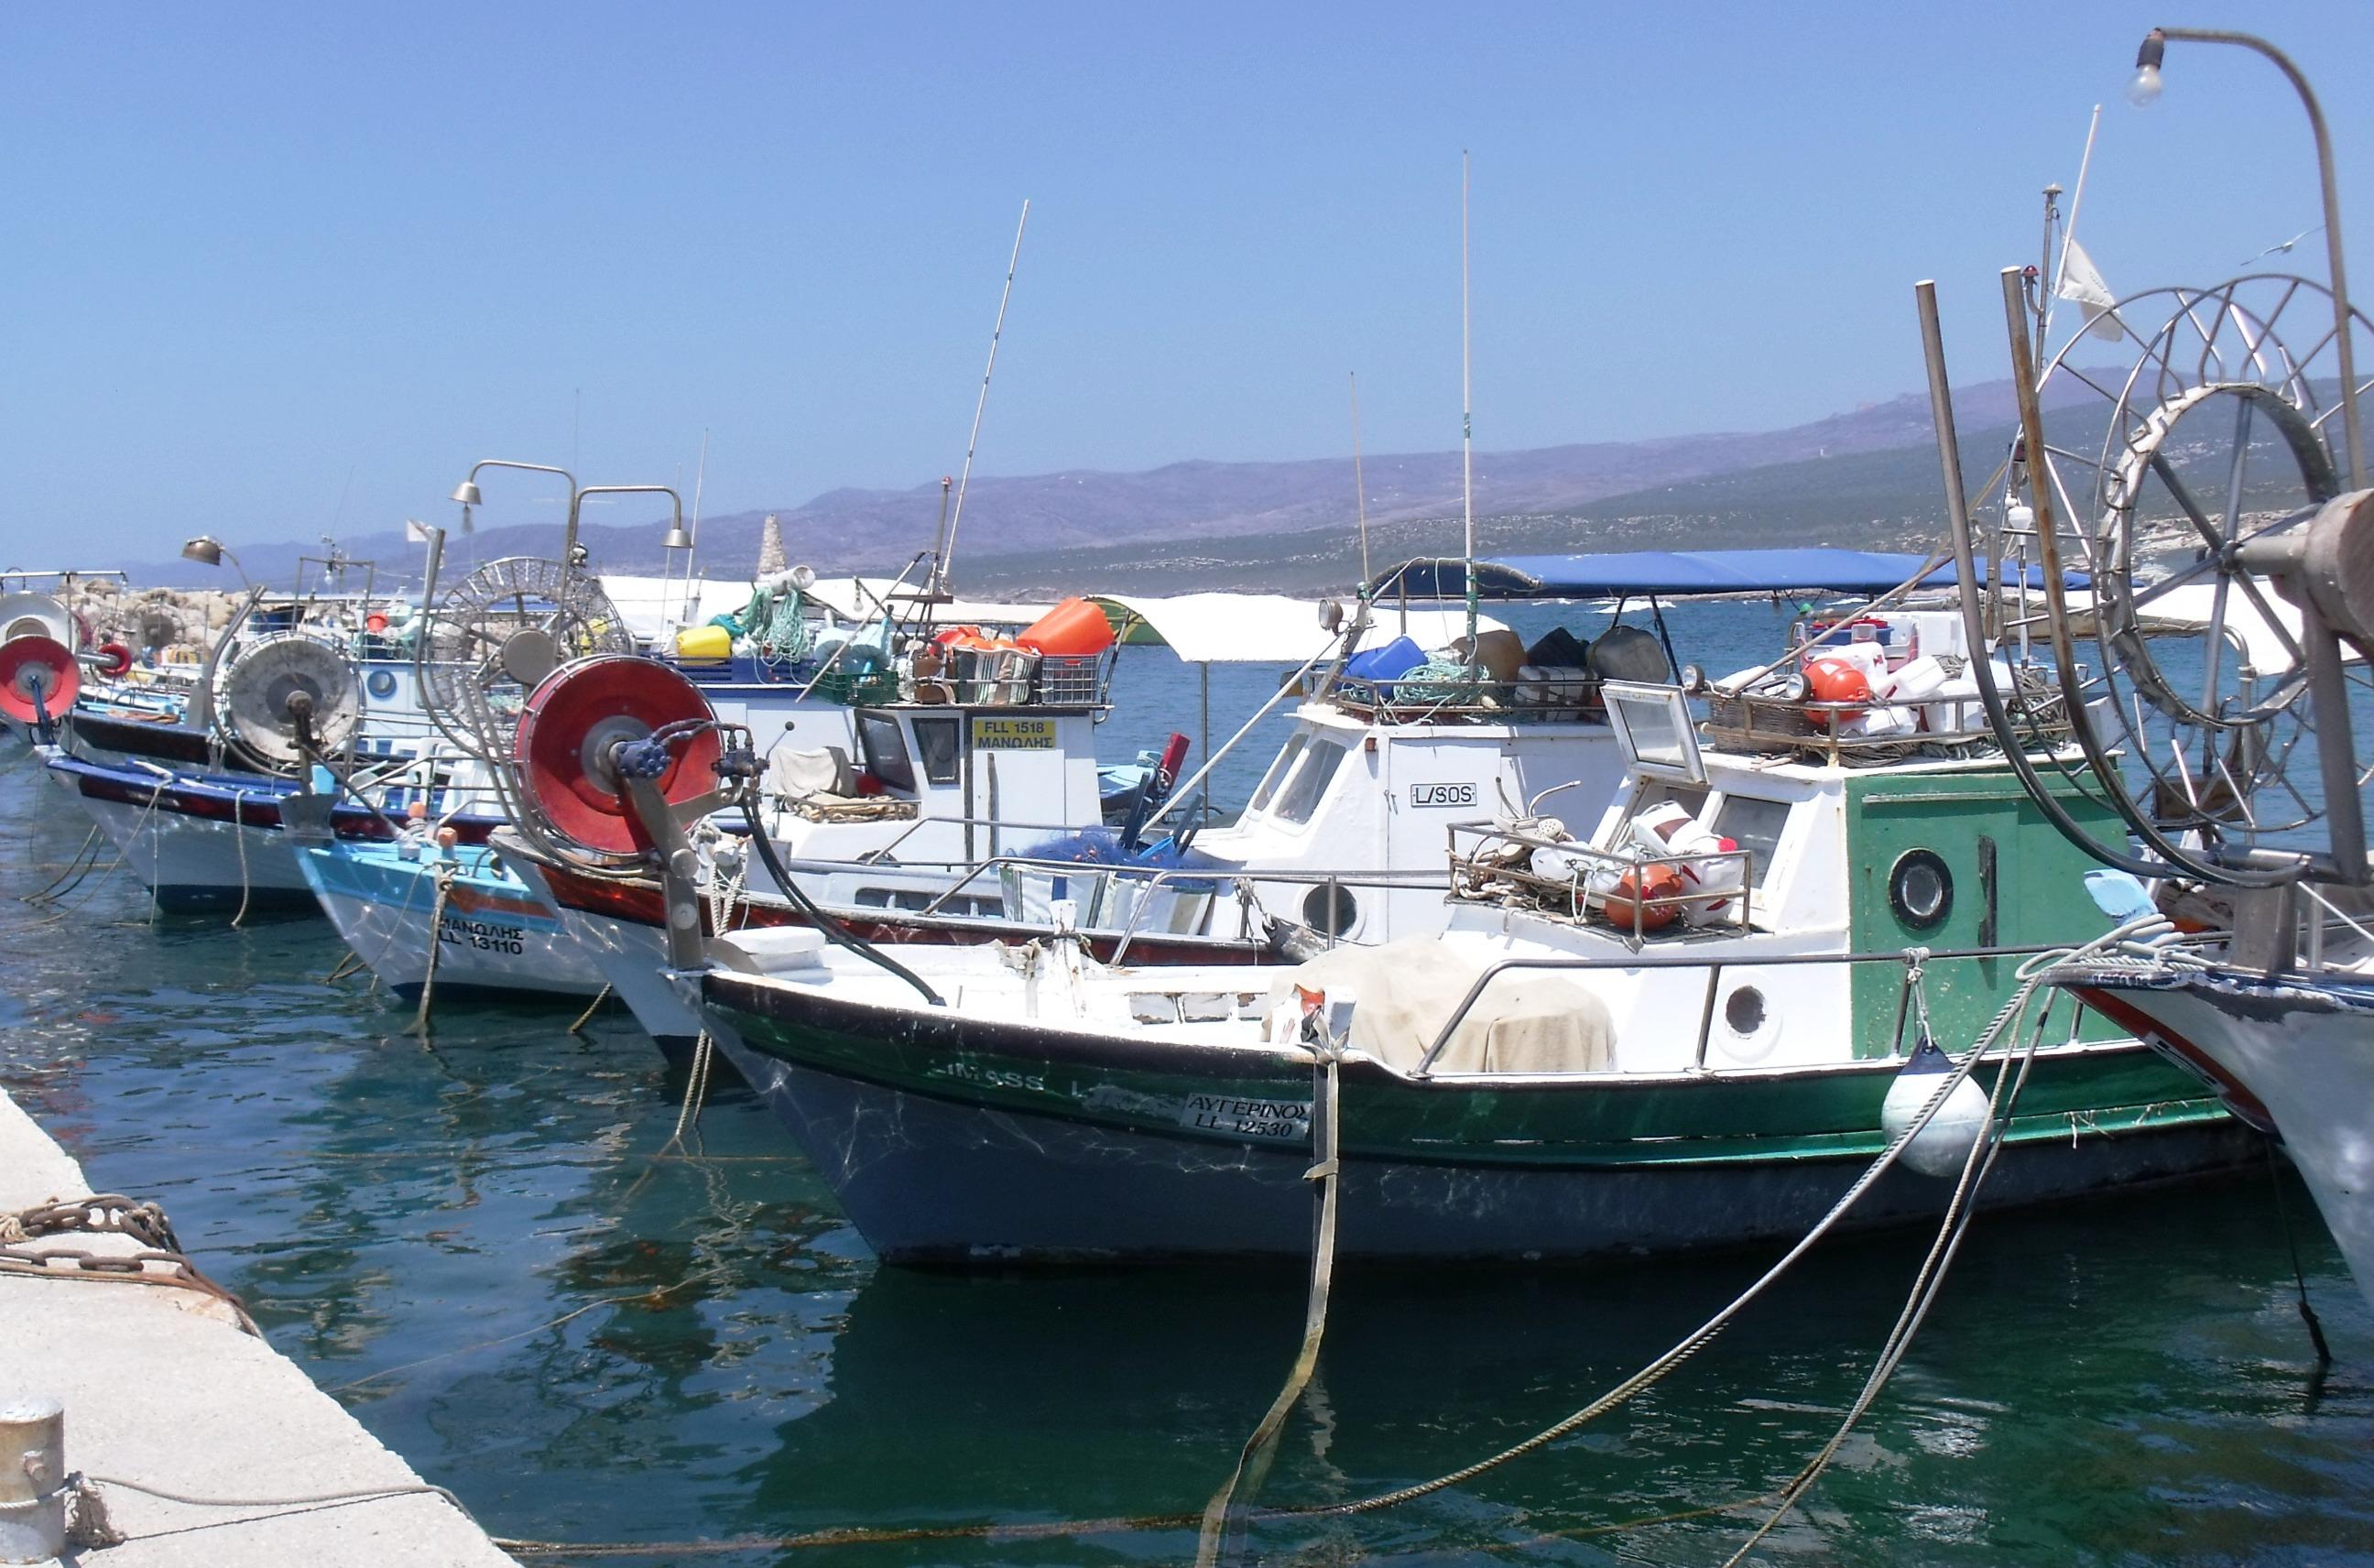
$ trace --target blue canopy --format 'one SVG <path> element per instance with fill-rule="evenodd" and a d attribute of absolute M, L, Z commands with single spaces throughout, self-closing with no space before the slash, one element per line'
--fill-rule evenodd
<path fill-rule="evenodd" d="M 1477 593 L 1485 598 L 1592 598 L 1615 596 L 1824 591 L 1878 595 L 1910 581 L 1928 559 L 1923 556 L 1817 547 L 1684 552 L 1649 551 L 1560 555 L 1511 555 L 1476 561 Z M 1463 562 L 1454 558 L 1411 560 L 1385 574 L 1376 591 L 1379 598 L 1405 592 L 1411 598 L 1445 599 L 1463 597 L 1467 590 Z M 1922 578 L 1922 587 L 1952 588 L 1957 577 L 1950 561 Z M 2085 588 L 2086 575 L 2070 572 L 2064 581 L 2070 588 Z M 2029 568 L 2029 586 L 2042 587 L 2042 569 Z"/>

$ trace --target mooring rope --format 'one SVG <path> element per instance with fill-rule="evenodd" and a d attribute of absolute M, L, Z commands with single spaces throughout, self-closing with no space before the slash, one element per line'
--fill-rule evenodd
<path fill-rule="evenodd" d="M 244 792 L 234 789 L 232 793 L 233 817 L 233 837 L 238 855 L 241 878 L 241 902 L 229 925 L 234 929 L 239 927 L 248 912 L 250 900 L 250 876 L 243 828 L 243 814 Z"/>
<path fill-rule="evenodd" d="M 569 1027 L 566 1032 L 572 1034 L 580 1033 L 611 994 L 612 987 L 606 981 L 584 1009 Z"/>
<path fill-rule="evenodd" d="M 1303 1339 L 1296 1359 L 1278 1395 L 1247 1441 L 1231 1473 L 1205 1508 L 1199 1529 L 1197 1568 L 1214 1568 L 1228 1536 L 1243 1524 L 1243 1514 L 1234 1503 L 1240 1485 L 1256 1496 L 1275 1457 L 1276 1441 L 1290 1412 L 1300 1400 L 1314 1373 L 1325 1331 L 1336 1242 L 1340 1173 L 1338 1075 L 1343 1042 L 1328 1037 L 1324 1014 L 1311 1013 L 1304 1024 L 1322 1038 L 1303 1043 L 1313 1051 L 1314 1161 L 1305 1179 L 1318 1184 L 1318 1208 Z"/>
<path fill-rule="evenodd" d="M 427 962 L 418 1006 L 411 1032 L 424 1036 L 428 1034 L 433 991 L 442 942 L 441 926 L 442 916 L 453 878 L 454 867 L 451 862 L 441 862 L 434 868 L 435 892 L 429 922 Z"/>

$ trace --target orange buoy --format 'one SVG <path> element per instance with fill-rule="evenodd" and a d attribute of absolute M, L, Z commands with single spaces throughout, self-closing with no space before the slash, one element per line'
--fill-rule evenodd
<path fill-rule="evenodd" d="M 1868 701 L 1873 696 L 1868 677 L 1859 666 L 1842 659 L 1825 658 L 1813 661 L 1805 668 L 1809 701 L 1819 703 Z M 1831 728 L 1863 716 L 1862 708 L 1816 710 L 1812 715 L 1816 722 Z"/>
<path fill-rule="evenodd" d="M 96 651 L 100 674 L 108 678 L 121 677 L 131 669 L 135 658 L 130 649 L 120 642 L 111 641 L 100 644 Z"/>
<path fill-rule="evenodd" d="M 1083 656 L 1101 654 L 1114 643 L 1114 631 L 1103 610 L 1087 598 L 1068 597 L 1014 638 L 1017 644 L 1046 656 Z"/>
<path fill-rule="evenodd" d="M 1652 902 L 1677 898 L 1685 892 L 1682 878 L 1674 867 L 1663 864 L 1633 867 L 1623 873 L 1604 901 L 1603 911 L 1611 923 L 1627 929 L 1636 928 L 1644 931 L 1659 930 L 1673 923 L 1680 914 L 1679 904 Z"/>

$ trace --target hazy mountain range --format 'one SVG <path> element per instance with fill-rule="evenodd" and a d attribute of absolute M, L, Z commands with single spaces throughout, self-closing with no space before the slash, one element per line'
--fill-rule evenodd
<path fill-rule="evenodd" d="M 1890 545 L 1941 536 L 1942 505 L 1927 399 L 1910 395 L 1785 430 L 1719 432 L 1475 454 L 1478 531 L 1495 549 L 1678 548 L 1754 542 Z M 1022 477 L 974 477 L 964 513 L 954 580 L 970 591 L 1124 585 L 1340 587 L 1358 577 L 1353 462 L 1343 457 L 1270 463 L 1182 462 L 1134 474 L 1076 470 Z M 942 491 L 937 480 L 905 490 L 834 489 L 800 503 L 704 518 L 699 532 L 703 573 L 734 578 L 751 570 L 767 511 L 779 514 L 790 557 L 826 572 L 894 570 L 933 542 Z M 1452 452 L 1369 455 L 1364 465 L 1372 557 L 1377 563 L 1457 546 L 1461 456 Z M 1970 463 L 1992 465 L 2015 415 L 2009 382 L 1959 387 L 1956 403 Z M 661 566 L 664 520 L 657 516 L 634 525 L 586 525 L 582 537 L 604 569 L 645 572 Z M 554 552 L 559 524 L 496 527 L 448 539 L 449 560 Z M 255 581 L 287 581 L 319 543 L 229 541 Z M 343 538 L 344 548 L 399 576 L 417 574 L 421 551 L 397 529 Z M 180 560 L 123 563 L 136 584 L 215 584 L 219 572 Z"/>

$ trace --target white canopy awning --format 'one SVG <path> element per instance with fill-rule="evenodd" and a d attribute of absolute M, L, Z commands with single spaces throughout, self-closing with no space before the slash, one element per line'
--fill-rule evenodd
<path fill-rule="evenodd" d="M 636 635 L 652 643 L 666 643 L 681 626 L 704 624 L 711 616 L 740 610 L 748 601 L 751 590 L 748 582 L 696 579 L 688 584 L 684 578 L 604 572 L 598 578 L 599 584 Z"/>
<path fill-rule="evenodd" d="M 1099 595 L 1091 597 L 1110 614 L 1119 611 L 1118 625 L 1125 640 L 1140 625 L 1187 663 L 1263 663 L 1299 666 L 1325 651 L 1336 637 L 1320 621 L 1321 603 L 1278 595 L 1205 593 L 1172 596 Z M 1425 607 L 1407 612 L 1407 635 L 1428 650 L 1444 647 L 1465 633 L 1464 610 Z M 1373 607 L 1373 624 L 1364 644 L 1373 647 L 1404 633 L 1403 612 L 1394 607 Z M 1478 623 L 1486 630 L 1501 629 L 1500 621 L 1483 616 Z"/>

